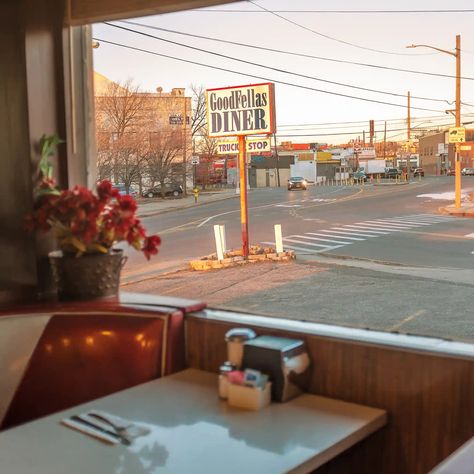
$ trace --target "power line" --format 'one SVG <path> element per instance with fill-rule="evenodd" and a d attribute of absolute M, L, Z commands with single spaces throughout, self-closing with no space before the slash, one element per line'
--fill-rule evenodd
<path fill-rule="evenodd" d="M 332 14 L 400 14 L 423 13 L 473 13 L 474 9 L 451 9 L 443 10 L 439 9 L 435 10 L 431 9 L 429 10 L 272 10 L 276 13 L 300 13 L 307 14 L 305 13 Z M 263 11 L 259 10 L 237 9 L 193 9 L 192 12 L 215 13 L 264 13 Z"/>
<path fill-rule="evenodd" d="M 369 119 L 365 120 L 360 120 L 349 122 L 331 122 L 309 123 L 283 124 L 278 124 L 278 128 L 281 129 L 282 127 L 286 128 L 301 127 L 317 127 L 327 125 L 331 125 L 333 126 L 328 128 L 352 128 L 359 127 L 365 124 L 369 125 Z M 412 120 L 419 120 L 423 119 L 436 125 L 437 124 L 433 122 L 441 121 L 446 119 L 446 114 L 441 115 L 434 115 L 423 117 L 412 117 Z M 399 118 L 395 119 L 383 119 L 375 120 L 376 125 L 378 123 L 382 124 L 385 122 L 391 122 L 395 124 L 399 122 L 406 122 L 407 118 Z M 474 115 L 474 113 L 468 113 L 462 115 L 467 118 Z"/>
<path fill-rule="evenodd" d="M 277 132 L 277 137 L 315 137 L 330 136 L 353 135 L 360 135 L 363 133 L 363 129 L 358 131 L 350 132 L 345 132 L 323 133 L 324 134 L 319 133 L 297 134 L 281 134 Z M 388 132 L 405 131 L 406 133 L 407 128 L 405 127 L 404 128 L 390 129 L 386 131 Z M 437 124 L 436 128 L 445 126 L 452 125 L 452 122 L 447 124 Z M 385 131 L 382 129 L 380 130 L 375 130 L 374 133 L 382 133 Z M 416 127 L 411 127 L 411 131 L 416 131 Z"/>
<path fill-rule="evenodd" d="M 359 62 L 336 59 L 307 54 L 277 49 L 254 45 L 201 35 L 194 34 L 140 23 L 127 20 L 119 20 L 120 22 L 148 28 L 201 39 L 239 46 L 271 52 L 325 61 L 360 66 L 407 73 L 413 74 L 424 75 L 453 79 L 457 76 L 446 74 L 391 67 Z M 474 80 L 474 77 L 461 76 L 461 79 L 466 80 Z"/>
<path fill-rule="evenodd" d="M 387 95 L 406 98 L 406 94 L 403 94 L 356 86 L 355 85 L 338 82 L 298 73 L 253 62 L 237 58 L 227 55 L 207 50 L 197 47 L 159 37 L 132 29 L 117 25 L 108 22 L 104 22 L 105 25 L 141 35 L 157 40 L 205 53 L 243 63 L 250 65 L 267 69 L 281 73 L 292 75 L 303 78 L 331 84 L 350 88 Z M 451 105 L 451 102 L 445 99 L 431 98 L 412 95 L 411 98 L 414 99 L 446 103 Z"/>
<path fill-rule="evenodd" d="M 216 66 L 213 66 L 195 61 L 189 60 L 147 50 L 111 41 L 98 38 L 94 38 L 94 40 L 107 44 L 109 44 L 128 49 L 142 52 L 153 55 L 183 62 L 226 72 L 252 78 L 288 86 L 321 93 L 331 95 L 353 99 L 374 103 L 402 108 L 406 108 L 405 105 L 398 104 L 355 96 L 315 88 L 298 84 L 291 83 L 262 76 L 240 72 Z M 414 110 L 418 110 L 436 112 L 440 113 L 441 111 L 432 109 L 417 107 L 410 107 Z"/>
<path fill-rule="evenodd" d="M 351 121 L 331 122 L 309 123 L 287 124 L 279 124 L 278 126 L 279 128 L 284 127 L 309 126 L 334 125 L 336 126 L 350 124 L 355 124 L 352 126 L 359 126 L 356 124 L 368 124 L 370 119 L 365 119 L 367 120 Z M 435 121 L 442 120 L 446 118 L 446 113 L 441 115 L 436 115 L 420 117 L 412 117 L 412 120 L 422 120 Z M 394 122 L 406 122 L 406 118 L 395 118 L 393 119 L 383 119 L 375 120 L 375 123 Z M 463 116 L 468 117 L 474 115 L 474 113 L 467 113 Z"/>
<path fill-rule="evenodd" d="M 312 33 L 318 36 L 346 45 L 354 47 L 360 49 L 379 53 L 402 56 L 414 56 L 414 54 L 408 53 L 404 53 L 394 52 L 376 49 L 367 47 L 333 37 L 322 33 L 318 31 L 300 24 L 288 18 L 266 8 L 258 4 L 252 0 L 247 0 L 248 2 L 265 11 L 281 19 L 286 22 L 291 24 L 299 28 Z M 416 56 L 438 54 L 440 53 L 422 53 L 420 54 L 416 54 Z"/>

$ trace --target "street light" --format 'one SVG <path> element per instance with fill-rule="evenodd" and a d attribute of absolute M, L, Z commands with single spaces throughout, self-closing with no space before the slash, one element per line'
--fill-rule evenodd
<path fill-rule="evenodd" d="M 456 35 L 456 45 L 455 52 L 438 48 L 429 45 L 419 44 L 417 45 L 413 44 L 406 47 L 408 48 L 425 47 L 456 57 L 456 98 L 455 113 L 456 127 L 461 127 L 461 104 L 460 95 L 461 81 L 460 77 L 461 73 L 461 39 L 460 35 Z M 455 208 L 461 208 L 461 164 L 459 158 L 459 143 L 454 144 L 456 148 L 455 155 Z"/>

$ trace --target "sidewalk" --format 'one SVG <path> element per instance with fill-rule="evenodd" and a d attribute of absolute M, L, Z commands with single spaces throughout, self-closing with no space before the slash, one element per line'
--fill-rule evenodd
<path fill-rule="evenodd" d="M 160 198 L 141 199 L 138 203 L 138 210 L 137 214 L 140 218 L 152 216 L 180 209 L 184 209 L 203 205 L 222 200 L 239 197 L 239 193 L 237 195 L 234 188 L 217 191 L 205 191 L 199 193 L 198 202 L 195 204 L 195 199 L 192 193 L 185 197 L 175 199 L 171 198 L 164 199 Z"/>
<path fill-rule="evenodd" d="M 456 208 L 454 204 L 439 208 L 438 211 L 442 214 L 451 215 L 457 217 L 467 217 L 474 218 L 474 202 L 462 202 L 460 208 Z"/>

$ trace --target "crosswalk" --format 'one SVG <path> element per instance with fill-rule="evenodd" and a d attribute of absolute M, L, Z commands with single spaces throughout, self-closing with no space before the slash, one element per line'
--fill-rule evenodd
<path fill-rule="evenodd" d="M 332 227 L 327 229 L 318 229 L 313 232 L 307 232 L 300 234 L 294 234 L 283 237 L 283 248 L 303 253 L 320 253 L 359 243 L 359 242 L 413 229 L 426 227 L 455 220 L 456 218 L 448 216 L 442 216 L 431 214 L 417 214 L 404 216 L 368 220 L 345 225 Z M 267 245 L 275 245 L 275 242 L 261 242 Z"/>

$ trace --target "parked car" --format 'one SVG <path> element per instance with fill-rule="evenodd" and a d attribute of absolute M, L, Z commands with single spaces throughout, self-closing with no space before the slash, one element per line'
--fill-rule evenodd
<path fill-rule="evenodd" d="M 164 184 L 164 196 L 170 196 L 177 197 L 183 194 L 183 189 L 181 185 L 174 183 L 170 183 L 168 184 Z M 143 192 L 142 195 L 144 197 L 150 198 L 162 196 L 162 189 L 161 185 L 157 185 Z"/>
<path fill-rule="evenodd" d="M 127 194 L 135 198 L 136 198 L 138 194 L 137 191 L 130 186 L 128 192 L 127 191 L 125 184 L 114 184 L 113 183 L 112 188 L 117 189 L 119 190 L 119 194 L 122 195 L 127 195 Z"/>
<path fill-rule="evenodd" d="M 360 168 L 352 174 L 352 178 L 355 180 L 362 181 L 366 182 L 368 178 L 366 173 L 365 173 L 364 169 Z"/>
<path fill-rule="evenodd" d="M 299 189 L 306 190 L 307 188 L 307 181 L 302 177 L 291 177 L 288 181 L 288 190 Z"/>
<path fill-rule="evenodd" d="M 448 175 L 446 176 L 455 176 L 455 169 L 448 169 L 446 174 Z"/>
<path fill-rule="evenodd" d="M 385 169 L 384 177 L 387 178 L 395 178 L 399 176 L 401 176 L 401 170 L 400 170 L 397 168 L 390 167 Z"/>
<path fill-rule="evenodd" d="M 464 168 L 461 170 L 461 174 L 464 176 L 474 176 L 474 168 Z"/>
<path fill-rule="evenodd" d="M 424 172 L 423 168 L 419 167 L 420 168 L 415 168 L 414 173 L 413 171 L 413 176 L 415 177 L 419 176 L 424 177 Z"/>

